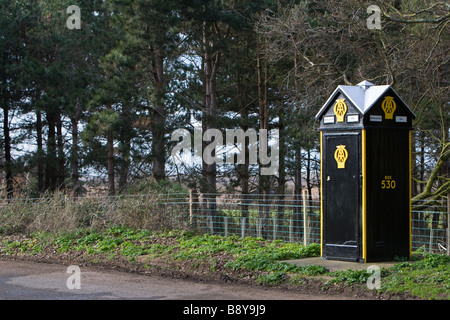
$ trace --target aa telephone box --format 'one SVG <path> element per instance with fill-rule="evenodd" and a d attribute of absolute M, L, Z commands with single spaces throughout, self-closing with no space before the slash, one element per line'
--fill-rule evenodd
<path fill-rule="evenodd" d="M 374 85 L 366 80 L 355 86 L 339 85 L 317 114 L 316 119 L 320 121 L 321 163 L 321 253 L 323 258 L 340 260 L 366 262 L 390 260 L 396 256 L 409 257 L 411 253 L 411 141 L 412 120 L 416 117 L 405 103 L 389 85 Z"/>

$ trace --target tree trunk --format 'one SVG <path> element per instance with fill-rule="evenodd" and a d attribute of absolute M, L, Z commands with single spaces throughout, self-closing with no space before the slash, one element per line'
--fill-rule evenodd
<path fill-rule="evenodd" d="M 115 165 L 114 156 L 114 142 L 113 133 L 109 131 L 107 134 L 107 157 L 108 185 L 108 192 L 109 196 L 114 196 L 115 194 L 115 174 L 114 169 Z M 111 105 L 108 105 L 107 108 L 110 109 L 112 108 Z"/>
<path fill-rule="evenodd" d="M 299 146 L 297 146 L 295 152 L 295 172 L 294 189 L 295 205 L 294 210 L 295 214 L 294 221 L 295 221 L 294 226 L 294 231 L 297 233 L 303 233 L 303 223 L 301 220 L 302 214 L 301 210 L 302 188 L 302 183 L 301 160 L 301 150 Z"/>
<path fill-rule="evenodd" d="M 420 133 L 420 168 L 419 172 L 420 174 L 419 179 L 421 182 L 419 185 L 419 193 L 422 193 L 424 190 L 424 182 L 423 184 L 425 173 L 425 142 L 424 144 L 425 135 L 421 130 Z"/>
<path fill-rule="evenodd" d="M 156 180 L 162 180 L 166 178 L 165 173 L 165 164 L 166 160 L 165 153 L 165 142 L 164 138 L 165 134 L 166 114 L 164 103 L 164 88 L 165 84 L 164 79 L 164 71 L 163 58 L 158 50 L 154 50 L 153 66 L 153 70 L 156 93 L 156 102 L 154 106 L 151 129 L 152 133 L 152 144 L 153 166 L 153 175 Z"/>
<path fill-rule="evenodd" d="M 267 94 L 268 90 L 267 85 L 267 61 L 265 64 L 264 72 L 263 69 L 263 55 L 261 52 L 261 48 L 258 48 L 257 59 L 258 94 L 259 108 L 260 130 L 264 129 L 268 130 L 268 113 Z M 268 219 L 268 212 L 267 207 L 269 203 L 268 198 L 268 194 L 270 191 L 270 181 L 269 177 L 265 175 L 261 175 L 261 164 L 259 164 L 259 168 L 260 172 L 259 177 L 259 185 L 261 197 L 261 201 L 260 212 L 259 216 L 262 228 L 262 233 L 265 237 L 264 227 Z"/>
<path fill-rule="evenodd" d="M 306 185 L 308 193 L 309 200 L 311 200 L 312 191 L 311 176 L 311 153 L 310 149 L 308 149 L 307 154 L 307 160 L 306 181 Z"/>
<path fill-rule="evenodd" d="M 294 140 L 294 149 L 295 147 L 294 163 L 295 168 L 294 185 L 294 232 L 299 234 L 304 232 L 303 227 L 304 225 L 303 220 L 303 216 L 301 211 L 302 199 L 302 175 L 301 148 L 301 144 L 298 136 Z M 300 91 L 299 62 L 297 52 L 294 55 L 294 86 L 295 92 L 297 95 Z"/>
<path fill-rule="evenodd" d="M 57 178 L 57 168 L 56 163 L 57 159 L 56 152 L 56 132 L 55 128 L 56 122 L 56 118 L 57 112 L 47 111 L 46 115 L 48 126 L 47 149 L 46 163 L 45 174 L 45 190 L 53 192 L 56 190 Z"/>
<path fill-rule="evenodd" d="M 243 150 L 240 151 L 245 153 L 244 154 L 245 159 L 244 163 L 239 165 L 239 171 L 241 186 L 241 194 L 242 198 L 241 203 L 242 203 L 241 210 L 241 216 L 247 219 L 248 215 L 249 185 L 249 144 L 245 138 L 244 143 Z M 243 92 L 243 87 L 242 80 L 239 70 L 236 77 L 237 79 L 237 101 L 240 112 L 241 118 L 241 122 L 240 127 L 245 133 L 248 129 L 248 109 L 246 103 L 244 103 L 245 100 L 245 96 Z"/>
<path fill-rule="evenodd" d="M 79 174 L 78 151 L 78 122 L 76 119 L 72 118 L 71 120 L 72 124 L 72 187 L 73 197 L 78 197 L 79 195 L 80 188 L 79 187 Z"/>
<path fill-rule="evenodd" d="M 65 164 L 64 145 L 63 141 L 62 124 L 61 113 L 58 112 L 56 116 L 57 132 L 57 139 L 58 157 L 58 161 L 57 184 L 58 189 L 64 190 L 65 188 Z"/>
<path fill-rule="evenodd" d="M 128 178 L 130 163 L 130 140 L 126 135 L 122 140 L 120 146 L 120 153 L 121 157 L 120 161 L 119 178 L 119 192 L 123 192 L 127 186 L 128 182 Z"/>
<path fill-rule="evenodd" d="M 71 159 L 72 165 L 72 196 L 75 198 L 80 195 L 79 174 L 79 163 L 78 148 L 79 138 L 78 125 L 79 117 L 81 113 L 81 108 L 78 107 L 75 114 L 71 116 L 72 132 L 72 155 Z"/>
<path fill-rule="evenodd" d="M 206 30 L 212 26 L 207 26 L 207 22 L 204 22 L 203 27 L 204 73 L 204 100 L 205 104 L 204 109 L 205 116 L 203 118 L 206 123 L 204 124 L 207 130 L 216 128 L 217 99 L 216 94 L 216 76 L 221 54 L 220 51 L 216 51 L 213 57 L 210 51 L 212 46 L 209 38 L 210 34 L 210 30 Z M 207 164 L 204 161 L 202 165 L 206 166 L 205 171 L 208 196 L 208 215 L 211 216 L 213 227 L 213 233 L 217 232 L 216 205 L 216 196 L 217 170 L 216 163 Z"/>
<path fill-rule="evenodd" d="M 4 116 L 3 126 L 4 138 L 5 162 L 6 186 L 7 198 L 10 199 L 13 197 L 14 188 L 13 183 L 12 167 L 11 146 L 10 132 L 9 123 L 9 109 L 7 105 L 8 101 L 5 99 L 3 108 Z"/>
<path fill-rule="evenodd" d="M 37 142 L 37 171 L 38 187 L 39 193 L 43 193 L 45 188 L 44 183 L 44 153 L 43 148 L 42 125 L 42 117 L 41 112 L 40 110 L 36 110 L 36 120 Z"/>
<path fill-rule="evenodd" d="M 279 143 L 280 147 L 278 175 L 278 185 L 277 190 L 278 198 L 277 221 L 284 221 L 285 206 L 284 205 L 286 188 L 285 183 L 286 185 L 285 159 L 286 153 L 285 139 L 284 128 L 284 114 L 281 106 L 279 114 L 280 123 L 279 121 L 279 133 L 280 131 Z M 278 234 L 281 234 L 281 230 L 282 226 L 281 223 L 278 223 Z"/>

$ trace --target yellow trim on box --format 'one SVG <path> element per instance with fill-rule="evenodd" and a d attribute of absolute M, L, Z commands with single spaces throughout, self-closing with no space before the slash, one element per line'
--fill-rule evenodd
<path fill-rule="evenodd" d="M 323 239 L 323 184 L 323 137 L 323 133 L 324 132 L 320 131 L 320 172 L 321 170 L 320 177 L 320 192 L 321 196 L 320 202 L 321 200 L 320 207 L 320 222 L 321 226 L 320 231 L 321 244 L 320 249 L 320 256 L 323 257 L 323 244 L 324 246 Z"/>
<path fill-rule="evenodd" d="M 412 212 L 411 207 L 411 198 L 412 192 L 411 188 L 412 188 L 411 182 L 412 176 L 412 165 L 411 160 L 412 162 L 412 158 L 411 151 L 412 153 L 411 138 L 411 131 L 409 131 L 409 258 L 411 258 L 412 254 L 412 215 L 411 217 Z"/>
<path fill-rule="evenodd" d="M 366 131 L 364 128 L 362 131 L 362 150 L 361 154 L 362 158 L 362 257 L 365 263 L 367 260 L 367 242 L 366 221 L 366 211 L 367 205 L 366 200 L 367 202 L 366 195 Z"/>

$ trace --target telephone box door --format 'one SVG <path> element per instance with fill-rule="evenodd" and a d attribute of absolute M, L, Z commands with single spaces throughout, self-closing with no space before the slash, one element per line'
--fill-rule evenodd
<path fill-rule="evenodd" d="M 332 259 L 334 258 L 355 261 L 359 260 L 361 243 L 361 223 L 360 219 L 361 197 L 361 166 L 360 162 L 361 148 L 361 132 L 335 133 L 323 133 L 324 169 L 322 176 L 324 206 L 323 255 L 325 258 Z"/>

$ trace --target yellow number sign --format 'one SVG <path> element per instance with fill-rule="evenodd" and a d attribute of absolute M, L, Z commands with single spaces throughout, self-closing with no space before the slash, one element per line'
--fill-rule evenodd
<path fill-rule="evenodd" d="M 393 177 L 389 176 L 385 176 L 385 179 L 381 180 L 381 188 L 384 189 L 395 189 L 396 185 L 396 181 L 391 178 Z"/>

